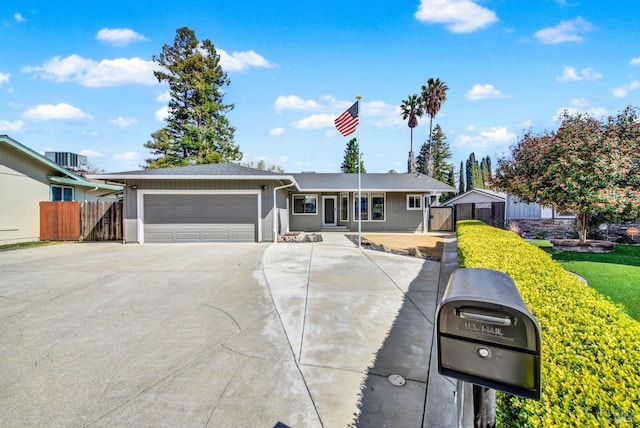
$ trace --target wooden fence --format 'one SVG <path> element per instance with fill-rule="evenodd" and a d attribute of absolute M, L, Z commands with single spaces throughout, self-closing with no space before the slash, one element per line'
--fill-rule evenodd
<path fill-rule="evenodd" d="M 123 236 L 122 228 L 123 216 L 123 201 L 104 201 L 74 202 L 40 202 L 40 239 L 56 241 L 86 241 L 121 240 Z"/>
<path fill-rule="evenodd" d="M 122 201 L 109 201 L 99 201 L 97 202 L 83 202 L 81 205 L 81 214 L 80 216 L 83 240 L 93 241 L 120 240 L 123 238 L 123 229 L 122 225 L 123 221 L 123 205 Z"/>

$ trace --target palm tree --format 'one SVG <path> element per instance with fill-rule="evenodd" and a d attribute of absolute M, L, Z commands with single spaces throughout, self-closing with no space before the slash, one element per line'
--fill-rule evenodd
<path fill-rule="evenodd" d="M 423 109 L 430 116 L 429 137 L 429 153 L 427 165 L 427 174 L 429 177 L 433 177 L 434 171 L 433 150 L 432 143 L 432 127 L 433 119 L 438 113 L 442 105 L 446 100 L 446 92 L 449 88 L 446 84 L 438 78 L 434 79 L 429 77 L 426 87 L 424 84 L 422 87 L 421 99 L 423 104 Z"/>
<path fill-rule="evenodd" d="M 417 118 L 422 116 L 424 112 L 424 108 L 420 97 L 416 94 L 412 95 L 409 95 L 407 99 L 402 101 L 401 108 L 403 120 L 408 119 L 408 125 L 411 130 L 411 142 L 409 154 L 408 172 L 412 173 L 416 173 L 416 166 L 413 148 L 413 130 L 418 124 Z"/>

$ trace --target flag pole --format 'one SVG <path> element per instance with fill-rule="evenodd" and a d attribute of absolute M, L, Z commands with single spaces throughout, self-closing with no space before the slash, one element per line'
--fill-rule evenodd
<path fill-rule="evenodd" d="M 362 217 L 361 212 L 362 208 L 361 191 L 361 150 L 360 143 L 361 145 L 360 132 L 360 120 L 358 120 L 358 176 L 358 248 L 361 248 L 362 238 L 361 236 L 362 232 Z M 360 118 L 360 107 L 359 102 L 362 97 L 357 94 L 356 98 L 358 105 L 358 118 Z"/>

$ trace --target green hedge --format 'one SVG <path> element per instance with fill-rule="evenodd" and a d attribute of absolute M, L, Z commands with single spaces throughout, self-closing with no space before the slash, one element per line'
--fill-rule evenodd
<path fill-rule="evenodd" d="M 500 393 L 497 399 L 497 418 L 500 426 L 515 427 L 555 427 L 559 426 L 582 427 L 640 427 L 640 324 L 625 314 L 623 310 L 567 272 L 545 252 L 526 242 L 514 233 L 494 228 L 477 221 L 461 221 L 457 223 L 458 255 L 460 267 L 493 269 L 510 275 L 528 307 L 539 322 L 542 342 L 542 362 L 541 366 L 542 394 L 540 401 L 528 400 Z"/>

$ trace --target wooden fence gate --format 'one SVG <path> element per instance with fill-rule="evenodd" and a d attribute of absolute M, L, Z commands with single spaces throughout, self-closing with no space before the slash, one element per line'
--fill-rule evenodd
<path fill-rule="evenodd" d="M 123 218 L 123 201 L 96 201 L 86 202 L 70 201 L 66 202 L 40 202 L 40 239 L 55 241 L 86 241 L 121 240 L 123 236 L 122 228 Z"/>
<path fill-rule="evenodd" d="M 449 207 L 430 207 L 429 210 L 429 231 L 445 231 L 449 232 L 454 231 L 453 208 Z"/>
<path fill-rule="evenodd" d="M 61 241 L 76 241 L 80 239 L 80 203 L 75 201 L 63 202 L 57 201 L 55 202 L 40 202 L 40 240 Z"/>

